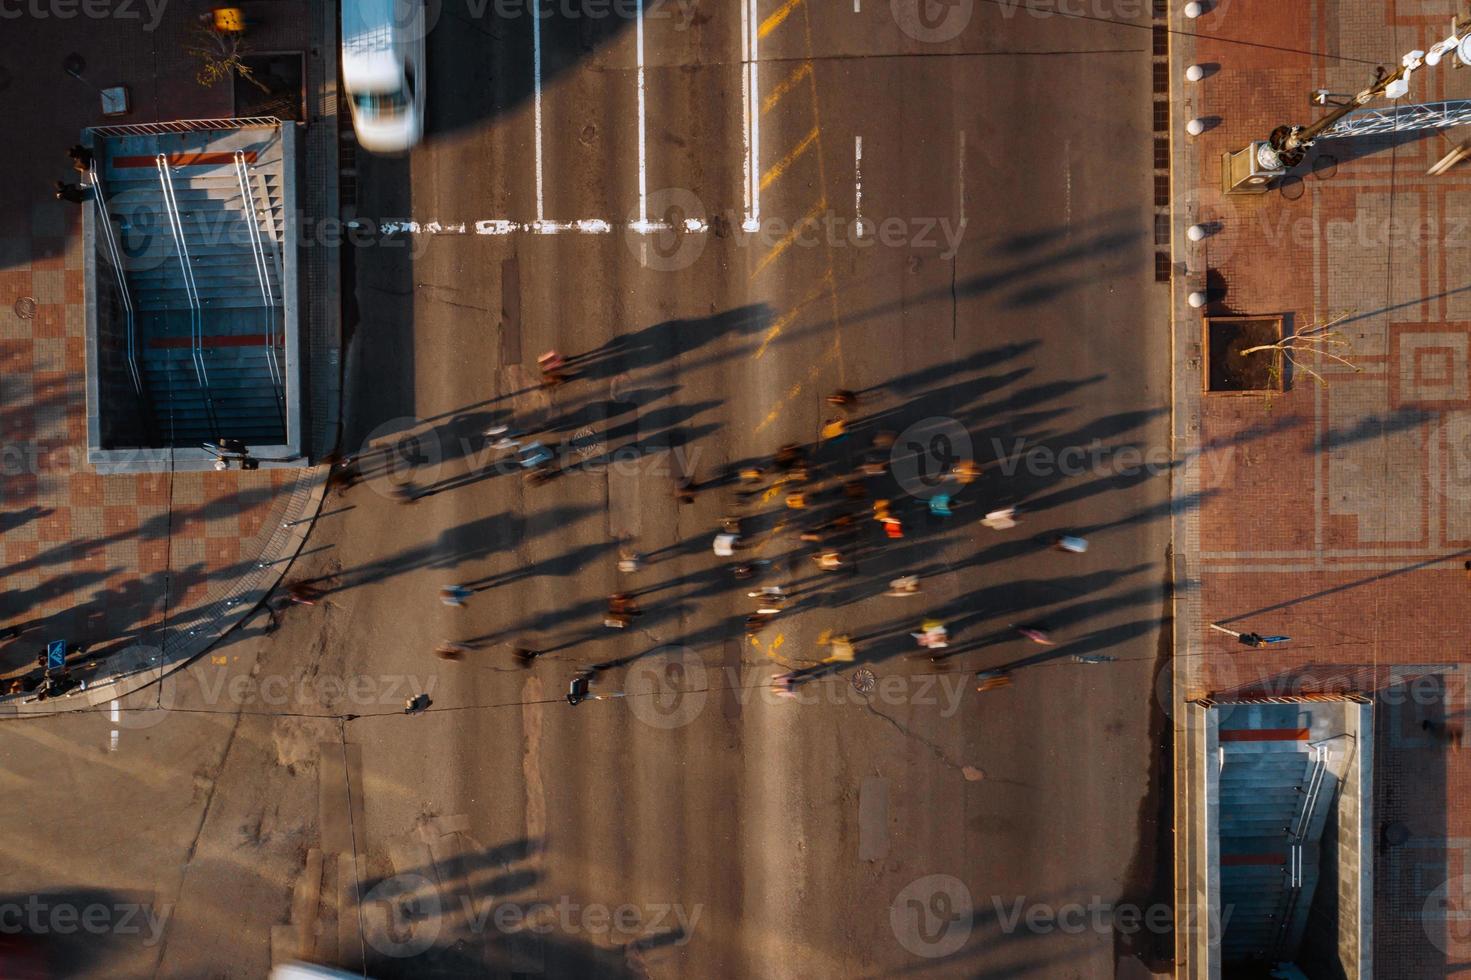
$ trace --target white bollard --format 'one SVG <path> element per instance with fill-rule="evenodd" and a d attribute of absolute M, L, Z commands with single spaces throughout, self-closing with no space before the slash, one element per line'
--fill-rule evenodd
<path fill-rule="evenodd" d="M 1199 136 L 1205 131 L 1206 127 L 1204 121 L 1197 117 L 1188 121 L 1186 125 L 1186 130 L 1189 135 L 1194 136 Z"/>
<path fill-rule="evenodd" d="M 1185 76 L 1188 81 L 1197 82 L 1203 79 L 1204 75 L 1204 69 L 1199 65 L 1191 65 L 1186 69 Z"/>
<path fill-rule="evenodd" d="M 1206 295 L 1200 291 L 1195 291 L 1190 293 L 1188 299 L 1189 305 L 1193 308 L 1198 309 L 1202 307 L 1206 304 Z"/>
<path fill-rule="evenodd" d="M 1203 225 L 1197 224 L 1192 224 L 1187 230 L 1187 237 L 1193 242 L 1198 242 L 1207 237 L 1207 231 Z"/>
<path fill-rule="evenodd" d="M 1198 18 L 1204 11 L 1203 3 L 1192 0 L 1192 2 L 1187 3 L 1184 9 L 1184 13 L 1187 18 L 1194 19 Z"/>

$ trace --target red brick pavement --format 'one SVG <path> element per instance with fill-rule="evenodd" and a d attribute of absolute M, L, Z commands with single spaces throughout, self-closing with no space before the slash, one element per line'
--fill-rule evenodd
<path fill-rule="evenodd" d="M 50 199 L 49 181 L 74 178 L 64 152 L 88 125 L 232 115 L 230 86 L 200 87 L 182 47 L 197 11 L 168 5 L 157 28 L 149 31 L 146 5 L 124 5 L 143 17 L 9 18 L 0 34 L 0 79 L 11 137 L 0 182 L 0 524 L 0 568 L 5 569 L 0 625 L 30 624 L 33 628 L 0 649 L 0 677 L 32 663 L 42 643 L 54 638 L 104 645 L 136 634 L 145 640 L 166 609 L 175 617 L 226 596 L 238 578 L 251 570 L 280 525 L 290 491 L 307 476 L 301 470 L 100 477 L 86 467 L 85 318 L 80 209 Z M 102 118 L 96 90 L 62 73 L 62 61 L 71 52 L 82 54 L 90 83 L 128 85 L 135 112 L 121 119 Z M 278 10 L 252 30 L 256 50 L 305 49 L 307 28 L 300 14 Z M 15 311 L 19 299 L 35 303 L 29 320 Z"/>
<path fill-rule="evenodd" d="M 1429 0 L 1333 3 L 1322 0 L 1220 0 L 1175 46 L 1175 87 L 1189 114 L 1217 122 L 1199 139 L 1171 133 L 1193 169 L 1174 174 L 1174 204 L 1195 222 L 1220 222 L 1220 232 L 1186 249 L 1193 288 L 1209 285 L 1212 313 L 1284 314 L 1298 329 L 1344 311 L 1358 373 L 1310 356 L 1303 362 L 1326 378 L 1321 386 L 1299 370 L 1285 393 L 1247 396 L 1201 395 L 1199 373 L 1178 375 L 1177 414 L 1197 426 L 1184 449 L 1200 448 L 1190 490 L 1198 495 L 1197 538 L 1185 541 L 1199 618 L 1182 626 L 1181 656 L 1190 657 L 1191 693 L 1365 691 L 1376 695 L 1375 824 L 1408 831 L 1407 844 L 1382 850 L 1376 864 L 1375 957 L 1384 976 L 1471 975 L 1471 890 L 1460 879 L 1471 871 L 1471 746 L 1459 753 L 1421 723 L 1465 724 L 1471 598 L 1471 410 L 1471 166 L 1431 179 L 1424 171 L 1451 147 L 1443 136 L 1318 142 L 1309 173 L 1264 196 L 1223 196 L 1220 157 L 1283 124 L 1306 124 L 1322 111 L 1307 104 L 1311 89 L 1355 92 L 1374 80 L 1374 67 L 1442 38 L 1457 5 Z M 1454 72 L 1447 62 L 1414 74 L 1409 102 L 1471 97 L 1471 72 Z M 1292 638 L 1290 643 L 1254 651 L 1208 629 L 1209 622 Z M 1178 331 L 1185 363 L 1200 359 L 1198 313 Z M 1181 78 L 1189 62 L 1219 67 L 1199 84 Z"/>

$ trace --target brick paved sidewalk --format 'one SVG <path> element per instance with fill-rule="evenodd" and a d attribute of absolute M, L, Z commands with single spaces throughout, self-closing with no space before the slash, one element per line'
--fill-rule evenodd
<path fill-rule="evenodd" d="M 5 581 L 0 627 L 23 626 L 24 632 L 0 645 L 0 680 L 35 673 L 35 658 L 48 640 L 63 639 L 87 648 L 73 659 L 93 690 L 73 699 L 25 706 L 23 696 L 0 700 L 0 712 L 73 707 L 110 699 L 197 655 L 261 600 L 299 549 L 321 499 L 325 475 L 321 468 L 99 477 L 86 466 L 84 275 L 79 208 L 51 199 L 50 182 L 73 177 L 64 153 L 87 125 L 230 116 L 235 108 L 229 83 L 206 89 L 193 80 L 194 66 L 183 50 L 198 10 L 166 5 L 153 29 L 147 4 L 128 5 L 130 16 L 9 19 L 0 33 L 0 79 L 11 131 L 0 192 L 0 542 Z M 310 50 L 321 4 L 269 4 L 252 11 L 251 44 L 256 51 Z M 104 119 L 95 86 L 122 83 L 129 87 L 134 111 L 123 118 Z M 82 82 L 63 73 L 63 61 L 74 52 L 86 62 Z M 131 674 L 122 684 L 101 685 L 118 670 Z M 321 70 L 315 54 L 307 60 L 308 75 Z"/>
<path fill-rule="evenodd" d="M 1218 693 L 1369 692 L 1376 698 L 1376 827 L 1408 841 L 1380 851 L 1375 868 L 1375 954 L 1392 975 L 1426 977 L 1471 973 L 1454 921 L 1471 900 L 1459 885 L 1471 867 L 1471 783 L 1462 758 L 1424 727 L 1465 722 L 1471 608 L 1471 338 L 1471 166 L 1430 178 L 1424 172 L 1454 145 L 1438 133 L 1317 143 L 1303 171 L 1266 196 L 1224 196 L 1221 191 L 1221 157 L 1283 124 L 1307 124 L 1324 111 L 1307 103 L 1311 89 L 1354 93 L 1373 81 L 1375 64 L 1396 66 L 1401 55 L 1443 37 L 1457 7 L 1429 0 L 1366 2 L 1223 0 L 1197 22 L 1172 12 L 1172 119 L 1176 342 L 1177 572 L 1176 698 Z M 1299 370 L 1285 392 L 1266 395 L 1202 394 L 1202 322 L 1184 299 L 1195 288 L 1209 291 L 1208 314 L 1282 314 L 1299 330 L 1341 312 L 1359 373 L 1309 356 L 1303 362 L 1327 380 L 1321 386 Z M 1471 72 L 1454 72 L 1447 61 L 1414 74 L 1409 102 L 1471 95 Z M 1208 629 L 1211 622 L 1293 640 L 1254 651 Z M 1219 224 L 1219 232 L 1195 244 L 1183 236 L 1190 223 Z M 1183 131 L 1192 116 L 1218 123 L 1196 139 Z M 1190 63 L 1213 72 L 1196 84 L 1183 79 Z M 1451 882 L 1448 907 L 1435 896 Z"/>

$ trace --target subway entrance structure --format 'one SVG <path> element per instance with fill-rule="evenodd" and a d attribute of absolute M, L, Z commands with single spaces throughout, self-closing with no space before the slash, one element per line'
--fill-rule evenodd
<path fill-rule="evenodd" d="M 212 469 L 221 465 L 218 443 L 234 446 L 232 465 L 304 466 L 297 207 L 298 125 L 260 116 L 99 127 L 85 131 L 83 142 L 94 154 L 90 169 L 91 200 L 84 205 L 87 342 L 87 458 L 98 473 Z"/>

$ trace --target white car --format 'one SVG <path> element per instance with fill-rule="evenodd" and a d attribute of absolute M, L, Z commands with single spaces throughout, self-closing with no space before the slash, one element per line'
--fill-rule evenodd
<path fill-rule="evenodd" d="M 415 146 L 423 136 L 425 114 L 424 69 L 426 39 L 425 0 L 343 0 L 341 9 L 342 75 L 358 142 L 364 149 L 379 153 L 401 153 Z"/>

